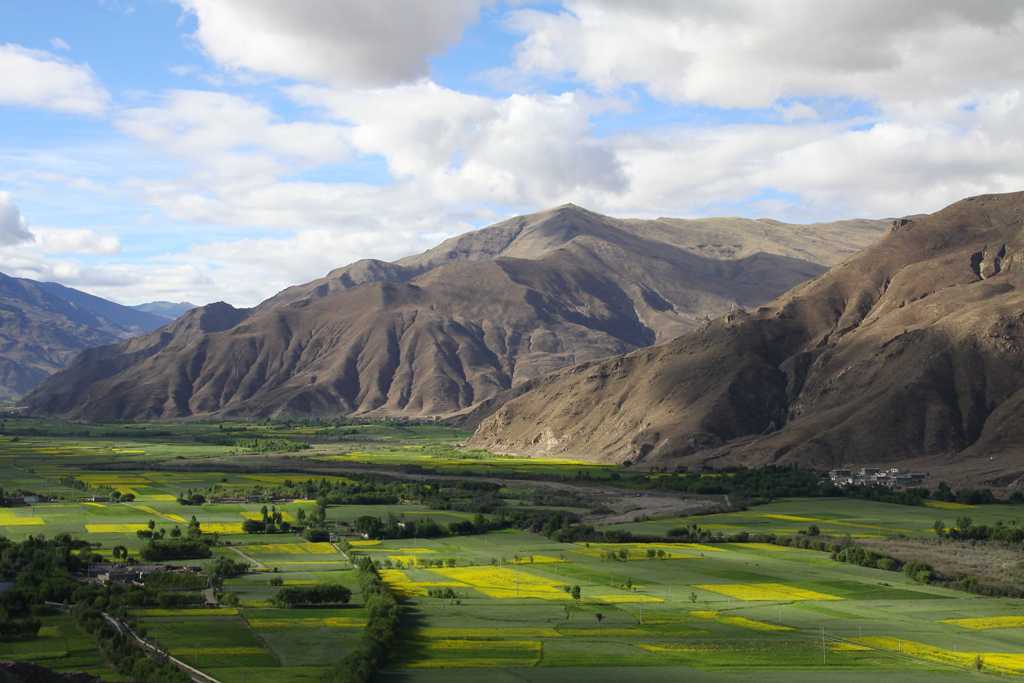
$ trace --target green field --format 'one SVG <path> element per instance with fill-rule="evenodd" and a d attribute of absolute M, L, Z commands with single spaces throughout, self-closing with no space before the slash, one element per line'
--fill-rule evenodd
<path fill-rule="evenodd" d="M 934 523 L 941 520 L 950 526 L 958 517 L 968 516 L 977 524 L 1024 523 L 1024 507 L 1008 505 L 968 505 L 930 501 L 926 505 L 916 506 L 896 505 L 849 498 L 818 498 L 775 502 L 757 506 L 743 511 L 686 518 L 667 518 L 609 526 L 641 534 L 664 535 L 674 528 L 697 523 L 703 528 L 728 534 L 743 531 L 791 535 L 816 524 L 823 534 L 840 537 L 849 535 L 854 538 L 882 538 L 895 535 L 934 537 Z"/>
<path fill-rule="evenodd" d="M 1024 511 L 1020 506 L 904 506 L 841 498 L 782 500 L 736 512 L 615 524 L 606 528 L 666 539 L 626 544 L 557 542 L 537 533 L 507 529 L 478 535 L 374 541 L 357 538 L 346 525 L 365 515 L 408 521 L 430 518 L 443 525 L 475 519 L 472 512 L 433 509 L 419 502 L 329 506 L 325 519 L 352 544 L 309 543 L 293 533 L 243 535 L 241 522 L 260 514 L 261 502 L 181 505 L 176 496 L 189 489 L 249 492 L 309 478 L 351 483 L 352 472 L 308 474 L 308 466 L 365 464 L 399 473 L 412 466 L 450 475 L 514 473 L 517 482 L 500 490 L 507 510 L 575 510 L 549 491 L 533 492 L 528 479 L 581 471 L 575 463 L 502 458 L 456 448 L 464 433 L 436 426 L 355 425 L 335 426 L 206 424 L 85 426 L 10 420 L 0 441 L 0 485 L 60 498 L 55 502 L 0 509 L 0 534 L 14 540 L 67 533 L 90 541 L 101 556 L 122 544 L 134 554 L 145 544 L 135 530 L 185 528 L 193 514 L 204 531 L 220 535 L 213 553 L 250 563 L 251 573 L 225 581 L 224 590 L 239 601 L 229 608 L 135 609 L 132 614 L 148 635 L 177 656 L 223 681 L 317 681 L 358 644 L 367 620 L 352 563 L 360 556 L 372 557 L 390 588 L 404 599 L 401 642 L 384 681 L 518 681 L 605 680 L 790 681 L 954 680 L 1024 676 L 1024 600 L 985 597 L 917 583 L 903 574 L 838 563 L 822 552 L 758 543 L 675 543 L 668 532 L 693 524 L 728 535 L 741 531 L 793 535 L 813 525 L 829 536 L 874 539 L 897 535 L 932 539 L 936 519 L 949 524 L 965 514 L 979 524 L 1021 523 Z M 46 616 L 39 639 L 0 644 L 0 659 L 32 660 L 63 671 L 84 670 L 119 681 L 69 616 Z M 271 603 L 277 589 L 270 581 L 291 587 L 338 582 L 354 590 L 351 605 L 326 609 L 280 609 Z M 309 442 L 309 449 L 263 454 L 242 445 L 248 429 L 262 439 Z M 298 499 L 273 503 L 288 521 L 316 508 L 314 500 Z M 632 486 L 640 475 L 602 466 L 598 480 Z M 92 502 L 83 499 L 113 491 L 134 494 L 132 502 Z M 199 442 L 195 439 L 217 440 L 226 431 L 238 444 Z M 257 471 L 260 458 L 272 459 L 277 471 Z M 579 586 L 579 600 L 566 590 Z"/>

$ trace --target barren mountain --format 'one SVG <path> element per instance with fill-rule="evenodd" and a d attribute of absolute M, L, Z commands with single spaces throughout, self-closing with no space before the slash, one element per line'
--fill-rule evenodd
<path fill-rule="evenodd" d="M 57 284 L 10 277 L 0 273 L 0 399 L 10 399 L 30 391 L 52 373 L 66 366 L 74 355 L 84 348 L 112 343 L 153 330 L 166 323 L 165 319 Z"/>
<path fill-rule="evenodd" d="M 642 461 L 661 464 L 759 464 L 796 462 L 819 467 L 902 462 L 997 485 L 1008 485 L 1024 472 L 1024 236 L 1024 193 L 971 197 L 932 215 L 896 220 L 884 240 L 760 309 L 731 312 L 700 329 L 661 345 L 606 360 L 578 365 L 532 383 L 482 423 L 471 443 L 500 451 L 581 457 L 601 461 Z"/>
<path fill-rule="evenodd" d="M 855 221 L 811 227 L 734 219 L 695 222 L 616 220 L 570 205 L 519 217 L 450 240 L 422 254 L 391 263 L 367 260 L 333 271 L 323 278 L 287 289 L 252 309 L 239 310 L 222 303 L 195 309 L 157 333 L 83 354 L 70 368 L 43 385 L 27 400 L 32 411 L 95 419 L 173 417 L 196 415 L 242 416 L 367 414 L 442 415 L 466 408 L 532 378 L 577 363 L 619 354 L 670 339 L 700 325 L 704 317 L 769 300 L 881 235 L 881 222 Z M 796 256 L 794 233 L 818 233 Z M 840 249 L 829 249 L 827 235 L 841 232 L 846 237 Z M 731 249 L 708 257 L 702 251 Z"/>
<path fill-rule="evenodd" d="M 147 313 L 163 318 L 168 321 L 176 319 L 193 308 L 197 308 L 195 304 L 184 302 L 154 301 L 132 306 L 130 307 L 135 310 Z"/>

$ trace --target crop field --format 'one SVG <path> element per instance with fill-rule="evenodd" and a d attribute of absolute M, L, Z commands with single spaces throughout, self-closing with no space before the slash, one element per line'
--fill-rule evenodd
<path fill-rule="evenodd" d="M 882 538 L 893 535 L 933 537 L 935 521 L 941 521 L 951 527 L 959 516 L 969 516 L 975 524 L 991 525 L 1000 522 L 1024 525 L 1024 510 L 1020 506 L 1002 505 L 970 505 L 932 501 L 920 506 L 895 505 L 848 498 L 817 498 L 782 501 L 756 506 L 743 511 L 709 515 L 693 518 L 667 518 L 616 525 L 609 527 L 644 534 L 665 535 L 672 529 L 696 523 L 705 529 L 731 534 L 743 531 L 792 535 L 815 524 L 823 534 L 840 537 L 849 535 L 854 538 Z"/>
<path fill-rule="evenodd" d="M 621 680 L 773 681 L 948 681 L 1024 677 L 1024 601 L 984 597 L 916 583 L 902 574 L 835 562 L 825 553 L 763 543 L 673 542 L 669 531 L 694 524 L 725 534 L 744 531 L 792 535 L 814 524 L 825 534 L 857 538 L 932 537 L 937 519 L 950 526 L 962 515 L 982 524 L 1023 522 L 1020 506 L 903 506 L 848 499 L 789 499 L 731 513 L 642 521 L 608 527 L 665 539 L 626 543 L 590 542 L 560 543 L 539 534 L 507 529 L 477 535 L 381 540 L 349 537 L 345 543 L 309 542 L 292 533 L 244 534 L 242 522 L 263 517 L 260 502 L 178 503 L 180 493 L 217 486 L 227 494 L 309 478 L 301 473 L 220 468 L 220 464 L 256 457 L 237 444 L 196 442 L 228 433 L 268 439 L 305 439 L 312 445 L 293 461 L 349 462 L 465 473 L 516 473 L 520 476 L 509 505 L 543 511 L 543 500 L 520 504 L 513 496 L 529 489 L 525 473 L 582 472 L 579 464 L 493 457 L 454 448 L 462 433 L 433 426 L 355 425 L 336 427 L 112 425 L 88 426 L 23 422 L 20 434 L 0 436 L 0 485 L 57 497 L 58 501 L 0 509 L 0 534 L 16 540 L 65 532 L 89 541 L 105 557 L 119 544 L 135 554 L 144 546 L 136 531 L 185 529 L 194 515 L 203 531 L 221 537 L 213 555 L 247 561 L 251 572 L 225 581 L 224 588 L 238 603 L 212 608 L 140 608 L 131 613 L 148 635 L 177 656 L 225 682 L 316 681 L 356 647 L 368 622 L 352 563 L 358 556 L 374 559 L 385 582 L 404 602 L 400 645 L 382 680 L 400 682 Z M 85 670 L 120 681 L 69 617 L 46 615 L 39 639 L 0 644 L 0 659 L 34 660 L 62 671 Z M 474 520 L 475 513 L 405 503 L 328 506 L 327 523 L 350 523 L 364 516 L 411 521 L 431 519 L 443 525 Z M 279 587 L 342 583 L 353 591 L 351 605 L 330 608 L 282 609 L 273 602 Z M 317 508 L 314 500 L 288 498 L 272 506 L 292 524 Z M 600 466 L 592 476 L 603 482 L 621 470 Z M 112 491 L 135 496 L 130 502 L 110 502 Z M 315 477 L 350 482 L 342 472 Z"/>

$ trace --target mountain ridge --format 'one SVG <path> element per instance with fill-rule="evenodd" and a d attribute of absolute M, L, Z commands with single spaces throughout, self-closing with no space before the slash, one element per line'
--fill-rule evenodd
<path fill-rule="evenodd" d="M 787 255 L 759 253 L 763 235 L 745 242 L 732 238 L 740 258 L 712 258 L 685 247 L 685 226 L 611 218 L 569 204 L 542 212 L 514 217 L 483 229 L 456 236 L 427 251 L 391 263 L 366 259 L 331 271 L 327 276 L 285 289 L 252 309 L 235 309 L 224 304 L 196 309 L 158 334 L 92 352 L 30 396 L 27 404 L 35 411 L 91 419 L 163 418 L 192 416 L 359 415 L 437 416 L 456 413 L 522 382 L 575 363 L 610 356 L 673 337 L 699 325 L 704 316 L 761 301 L 821 272 L 826 266 Z M 851 232 L 851 240 L 867 243 L 882 232 L 882 222 L 852 221 L 819 225 L 818 251 L 827 259 L 839 258 L 827 243 L 829 233 Z M 798 229 L 759 224 L 765 231 Z"/>
<path fill-rule="evenodd" d="M 971 197 L 930 215 L 894 220 L 887 236 L 858 255 L 751 312 L 736 311 L 662 345 L 570 368 L 537 380 L 482 421 L 470 444 L 498 451 L 677 466 L 794 463 L 826 468 L 850 464 L 923 463 L 982 478 L 985 471 L 1024 474 L 1024 431 L 1009 418 L 1024 405 L 1024 193 Z"/>

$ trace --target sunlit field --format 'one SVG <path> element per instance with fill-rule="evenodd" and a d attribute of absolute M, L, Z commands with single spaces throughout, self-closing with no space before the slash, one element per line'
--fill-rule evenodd
<path fill-rule="evenodd" d="M 131 612 L 144 632 L 174 655 L 225 682 L 317 681 L 357 646 L 368 621 L 353 565 L 363 556 L 374 559 L 387 586 L 404 602 L 400 643 L 382 678 L 393 681 L 647 680 L 872 681 L 957 681 L 969 676 L 1024 676 L 1024 600 L 984 597 L 915 582 L 905 574 L 834 562 L 827 553 L 767 543 L 683 542 L 669 532 L 694 524 L 726 535 L 744 531 L 792 535 L 816 525 L 822 534 L 850 538 L 934 537 L 934 522 L 969 515 L 979 523 L 1016 522 L 1022 517 L 1018 506 L 903 506 L 848 499 L 788 499 L 729 513 L 660 519 L 608 526 L 646 536 L 631 542 L 556 542 L 538 533 L 510 529 L 438 538 L 368 539 L 349 531 L 332 541 L 309 541 L 294 533 L 245 534 L 243 523 L 261 518 L 264 502 L 179 503 L 182 493 L 216 488 L 225 498 L 308 478 L 353 483 L 351 471 L 306 473 L 306 462 L 372 464 L 386 470 L 431 463 L 434 471 L 514 474 L 541 478 L 577 464 L 502 458 L 458 449 L 462 433 L 439 427 L 353 426 L 347 435 L 334 428 L 228 425 L 229 435 L 252 429 L 268 439 L 310 443 L 312 447 L 264 454 L 257 445 L 197 443 L 192 437 L 223 433 L 219 425 L 92 426 L 22 422 L 0 439 L 0 469 L 6 490 L 22 489 L 58 500 L 0 509 L 0 534 L 12 539 L 69 534 L 86 540 L 106 559 L 121 545 L 135 556 L 147 543 L 137 532 L 185 530 L 194 517 L 205 534 L 219 537 L 211 558 L 180 563 L 207 568 L 221 556 L 247 563 L 251 572 L 224 582 L 233 603 L 210 607 L 146 607 Z M 61 671 L 82 670 L 120 681 L 68 616 L 50 615 L 36 641 L 0 643 L 0 658 L 36 661 Z M 365 516 L 409 522 L 431 519 L 444 527 L 478 518 L 474 513 L 402 501 L 386 504 L 328 505 L 326 523 L 351 525 Z M 353 590 L 350 604 L 326 608 L 282 608 L 273 599 L 282 588 L 340 584 Z M 271 504 L 283 521 L 295 524 L 317 508 L 316 500 L 293 498 Z M 544 509 L 543 500 L 522 500 L 527 485 L 517 483 L 500 491 L 509 509 Z M 292 465 L 295 471 L 255 471 L 230 465 L 264 457 Z M 641 475 L 603 466 L 599 482 Z M 128 503 L 110 500 L 114 491 L 133 497 Z"/>

